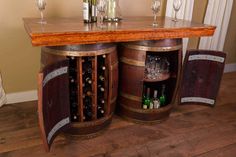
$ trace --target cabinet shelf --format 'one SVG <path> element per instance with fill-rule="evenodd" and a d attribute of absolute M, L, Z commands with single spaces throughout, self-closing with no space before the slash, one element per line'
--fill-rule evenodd
<path fill-rule="evenodd" d="M 160 78 L 154 79 L 149 79 L 145 77 L 144 76 L 144 80 L 142 81 L 147 82 L 157 82 L 164 81 L 170 78 L 171 74 L 170 76 L 170 73 L 164 73 L 166 74 L 162 74 L 158 77 Z"/>

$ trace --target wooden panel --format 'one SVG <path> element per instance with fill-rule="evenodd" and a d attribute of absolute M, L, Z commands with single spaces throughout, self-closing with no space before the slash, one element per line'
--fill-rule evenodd
<path fill-rule="evenodd" d="M 49 151 L 51 145 L 54 139 L 59 132 L 68 128 L 70 123 L 70 109 L 69 98 L 68 65 L 69 65 L 68 60 L 52 64 L 54 65 L 46 66 L 43 70 L 43 72 L 39 74 L 39 86 L 38 96 L 39 98 L 38 103 L 39 123 L 42 137 L 44 145 L 46 151 Z"/>
<path fill-rule="evenodd" d="M 223 73 L 225 61 L 226 54 L 222 52 L 211 51 L 197 50 L 187 51 L 185 62 L 184 64 L 183 77 L 181 85 L 181 89 L 180 102 L 183 103 L 190 103 L 194 102 L 206 104 L 210 105 L 214 105 L 219 88 L 221 79 Z"/>
<path fill-rule="evenodd" d="M 110 81 L 109 85 L 110 91 L 109 95 L 110 105 L 114 105 L 112 106 L 111 107 L 110 113 L 114 112 L 115 107 L 114 107 L 118 94 L 118 82 L 119 78 L 118 71 L 118 60 L 117 63 L 112 65 L 111 66 L 110 80 L 109 83 Z"/>
<path fill-rule="evenodd" d="M 116 28 L 110 29 L 108 25 L 108 29 L 99 29 L 96 25 L 96 23 L 92 24 L 84 24 L 82 18 L 58 18 L 46 19 L 48 24 L 44 25 L 39 24 L 37 18 L 25 18 L 24 21 L 25 28 L 28 34 L 30 35 L 33 46 L 48 46 L 76 44 L 90 44 L 94 43 L 123 42 L 131 41 L 148 40 L 156 40 L 170 38 L 198 37 L 203 36 L 212 36 L 215 30 L 214 26 L 205 25 L 188 21 L 180 20 L 177 23 L 172 21 L 172 18 L 166 17 L 158 17 L 158 21 L 159 25 L 157 28 L 153 28 L 151 25 L 153 21 L 153 17 L 129 17 L 131 18 L 124 17 L 122 21 L 117 24 Z"/>
<path fill-rule="evenodd" d="M 66 56 L 60 56 L 52 54 L 46 53 L 45 54 L 44 48 L 42 48 L 41 57 L 41 68 L 43 68 L 48 65 L 50 65 L 56 63 L 60 61 L 62 61 L 66 59 Z"/>

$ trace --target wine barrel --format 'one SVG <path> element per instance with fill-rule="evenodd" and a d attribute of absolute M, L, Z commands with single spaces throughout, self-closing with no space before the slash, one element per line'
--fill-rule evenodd
<path fill-rule="evenodd" d="M 64 133 L 74 135 L 90 137 L 98 134 L 108 127 L 112 120 L 112 117 L 115 109 L 117 96 L 118 84 L 118 58 L 117 54 L 116 45 L 112 44 L 89 44 L 87 45 L 78 45 L 56 46 L 48 46 L 42 48 L 41 59 L 41 68 L 60 61 L 65 60 L 69 60 L 69 85 L 70 91 L 68 91 L 70 99 L 71 121 L 72 121 L 71 128 Z M 85 82 L 85 74 L 87 77 L 87 73 L 91 80 L 90 83 Z M 101 71 L 100 66 L 103 66 L 103 71 Z M 89 87 L 91 91 L 86 91 Z M 100 77 L 103 80 L 99 80 Z"/>
<path fill-rule="evenodd" d="M 177 87 L 179 80 L 180 76 L 180 72 L 182 61 L 182 39 L 164 39 L 166 40 L 146 41 L 141 41 L 135 42 L 123 43 L 119 51 L 119 58 L 120 62 L 119 71 L 120 80 L 119 95 L 119 104 L 117 110 L 118 114 L 126 119 L 136 122 L 146 124 L 160 122 L 168 118 L 174 103 L 174 98 L 176 97 Z M 147 55 L 151 55 L 168 58 L 170 65 L 169 69 L 169 73 L 161 75 L 160 78 L 152 80 L 153 79 L 146 79 L 145 72 L 145 68 Z M 167 100 L 166 105 L 160 108 L 150 109 L 143 109 L 142 106 L 143 89 L 144 85 L 154 89 L 158 89 L 159 94 L 163 83 L 166 87 L 166 94 Z"/>

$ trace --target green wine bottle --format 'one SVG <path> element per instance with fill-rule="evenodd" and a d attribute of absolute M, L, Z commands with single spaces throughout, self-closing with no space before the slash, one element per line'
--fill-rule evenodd
<path fill-rule="evenodd" d="M 147 88 L 146 98 L 144 100 L 143 109 L 149 109 L 150 107 L 151 100 L 150 97 L 150 88 Z"/>
<path fill-rule="evenodd" d="M 160 105 L 161 107 L 166 105 L 166 97 L 165 92 L 166 86 L 164 85 L 162 85 L 162 90 L 160 98 L 159 97 Z"/>

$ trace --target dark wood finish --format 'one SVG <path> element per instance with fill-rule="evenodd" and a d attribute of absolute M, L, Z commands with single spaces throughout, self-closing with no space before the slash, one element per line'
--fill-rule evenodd
<path fill-rule="evenodd" d="M 39 123 L 42 137 L 44 145 L 46 151 L 49 151 L 51 145 L 54 139 L 59 132 L 66 129 L 70 127 L 70 120 L 69 99 L 68 72 L 69 64 L 67 60 L 59 62 L 54 64 L 44 67 L 43 71 L 39 75 L 39 89 L 38 93 L 39 99 L 38 103 Z M 66 68 L 61 72 L 58 70 L 62 68 Z"/>
<path fill-rule="evenodd" d="M 211 105 L 213 106 L 215 104 L 216 96 L 217 96 L 224 68 L 225 62 L 226 54 L 222 52 L 205 50 L 191 50 L 186 53 L 183 72 L 183 78 L 181 83 L 180 100 L 181 103 L 201 103 Z M 185 100 L 187 99 L 194 99 L 192 100 Z M 199 59 L 197 58 L 202 57 Z"/>
<path fill-rule="evenodd" d="M 60 157 L 71 156 L 94 157 L 110 156 L 113 157 L 140 156 L 146 157 L 150 156 L 185 157 L 234 157 L 236 152 L 236 129 L 235 125 L 236 113 L 235 99 L 236 91 L 236 73 L 228 73 L 223 76 L 221 85 L 217 99 L 216 106 L 212 108 L 200 105 L 182 105 L 175 108 L 166 122 L 148 126 L 143 126 L 125 121 L 116 116 L 113 117 L 112 124 L 105 133 L 96 138 L 86 140 L 75 137 L 59 136 L 55 141 L 49 154 L 42 149 L 43 145 L 39 132 L 37 114 L 37 102 L 28 102 L 6 105 L 0 108 L 0 156 L 3 157 Z"/>
<path fill-rule="evenodd" d="M 37 46 L 53 46 L 60 45 L 83 44 L 93 44 L 97 43 L 122 42 L 132 41 L 149 40 L 155 40 L 171 38 L 197 37 L 204 36 L 212 36 L 216 27 L 183 20 L 180 20 L 177 22 L 172 21 L 172 18 L 168 17 L 158 17 L 158 21 L 159 25 L 156 29 L 152 27 L 153 17 L 124 17 L 122 21 L 118 23 L 104 23 L 107 25 L 107 29 L 99 29 L 96 25 L 96 23 L 92 24 L 84 24 L 82 18 L 59 18 L 47 19 L 47 25 L 42 25 L 38 23 L 39 19 L 33 18 L 25 18 L 24 21 L 25 28 L 30 37 L 31 37 L 32 45 Z"/>
<path fill-rule="evenodd" d="M 66 60 L 66 56 L 60 56 L 56 55 L 56 56 L 52 54 L 45 53 L 43 49 L 41 51 L 41 69 L 42 69 L 46 66 L 54 64 L 61 61 Z"/>
<path fill-rule="evenodd" d="M 182 39 L 165 39 L 167 40 L 149 41 L 142 41 L 129 43 L 125 43 L 121 49 L 120 54 L 120 88 L 119 103 L 117 111 L 119 115 L 129 120 L 130 120 L 147 124 L 148 123 L 160 122 L 168 118 L 174 103 L 174 100 L 176 96 L 179 81 L 181 73 L 180 73 L 182 61 Z M 143 84 L 147 83 L 153 83 L 151 88 L 158 88 L 160 93 L 160 85 L 161 81 L 166 81 L 165 83 L 167 87 L 166 91 L 167 99 L 169 99 L 166 106 L 162 107 L 158 109 L 150 109 L 146 110 L 142 109 Z M 170 73 L 165 79 L 151 80 L 146 80 L 144 75 L 146 58 L 146 54 L 155 54 L 161 57 L 168 57 L 170 64 Z M 170 77 L 171 76 L 177 76 L 175 77 Z"/>
<path fill-rule="evenodd" d="M 77 61 L 77 71 L 78 69 L 77 78 L 77 82 L 78 80 L 80 87 L 79 85 L 78 92 L 78 111 L 80 118 L 79 122 L 80 121 L 81 122 L 85 121 L 83 119 L 84 116 L 83 111 L 83 88 L 82 83 L 83 85 L 82 75 L 83 71 L 82 73 L 82 66 L 83 60 L 82 58 L 78 58 Z M 78 88 L 78 85 L 77 86 Z"/>
<path fill-rule="evenodd" d="M 78 85 L 77 83 L 78 91 L 78 104 L 79 122 L 72 122 L 71 128 L 65 131 L 68 134 L 90 137 L 92 133 L 93 134 L 97 134 L 104 129 L 108 127 L 111 122 L 113 113 L 116 103 L 117 94 L 118 86 L 118 60 L 116 48 L 115 44 L 98 44 L 94 45 L 72 45 L 64 46 L 46 47 L 42 48 L 44 58 L 47 58 L 47 55 L 51 57 L 55 56 L 55 59 L 60 58 L 64 59 L 68 56 L 74 56 L 77 61 L 77 79 Z M 84 57 L 88 56 L 93 56 L 92 63 L 92 106 L 92 121 L 84 121 L 83 119 L 84 115 L 83 110 L 84 105 L 83 102 L 83 67 Z M 98 56 L 103 55 L 101 54 L 106 54 L 107 56 L 105 63 L 107 68 L 105 76 L 106 77 L 105 94 L 105 100 L 106 100 L 104 108 L 105 108 L 105 113 L 104 118 L 97 119 L 97 96 L 99 91 L 97 91 L 97 84 Z M 46 62 L 51 60 L 44 60 L 45 64 L 49 64 Z"/>

